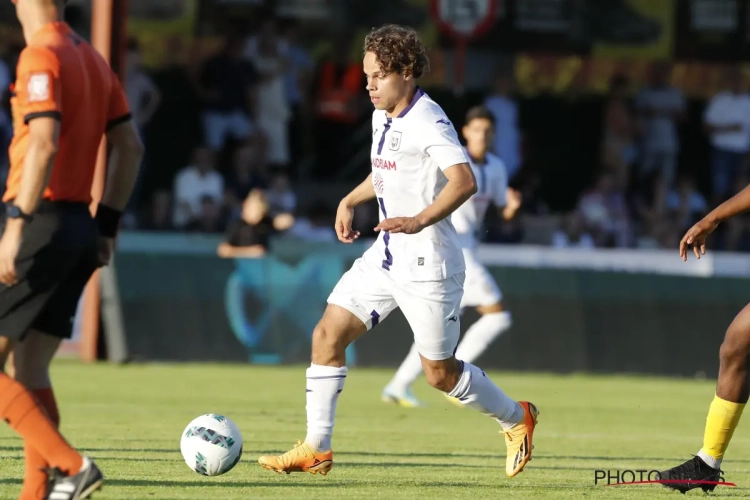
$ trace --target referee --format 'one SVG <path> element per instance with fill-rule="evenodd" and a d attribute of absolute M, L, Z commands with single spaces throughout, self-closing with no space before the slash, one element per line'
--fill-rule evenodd
<path fill-rule="evenodd" d="M 10 168 L 5 196 L 6 216 L 0 225 L 0 368 L 13 351 L 14 379 L 0 372 L 0 416 L 24 439 L 25 474 L 21 500 L 72 500 L 88 498 L 102 486 L 103 474 L 91 460 L 79 454 L 58 432 L 59 415 L 49 376 L 49 365 L 62 339 L 70 338 L 77 305 L 83 289 L 98 266 L 109 264 L 121 215 L 131 194 L 144 149 L 134 126 L 123 89 L 107 62 L 62 20 L 63 0 L 13 0 L 27 45 L 20 56 L 11 101 L 15 134 L 9 150 Z M 112 149 L 104 193 L 94 218 L 90 216 L 91 191 L 100 142 L 105 134 Z"/>

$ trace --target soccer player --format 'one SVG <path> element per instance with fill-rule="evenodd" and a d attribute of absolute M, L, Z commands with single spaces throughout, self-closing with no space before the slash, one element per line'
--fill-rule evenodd
<path fill-rule="evenodd" d="M 72 500 L 89 498 L 103 483 L 102 473 L 92 461 L 78 453 L 58 432 L 59 416 L 49 377 L 49 365 L 62 339 L 71 337 L 72 322 L 82 291 L 96 268 L 109 262 L 120 217 L 133 188 L 143 148 L 130 117 L 126 97 L 112 70 L 98 53 L 62 21 L 63 0 L 13 0 L 27 45 L 19 58 L 11 102 L 15 132 L 10 149 L 10 169 L 3 201 L 7 207 L 0 232 L 0 367 L 4 367 L 12 350 L 14 379 L 0 372 L 0 416 L 23 438 L 26 470 L 21 500 Z M 95 219 L 90 215 L 91 192 L 98 150 L 105 131 L 112 149 L 110 167 Z"/>
<path fill-rule="evenodd" d="M 714 490 L 716 485 L 703 483 L 699 481 L 720 481 L 721 472 L 720 467 L 727 448 L 748 400 L 748 365 L 750 349 L 750 304 L 736 316 L 725 333 L 725 337 L 719 351 L 720 363 L 718 381 L 714 398 L 710 405 L 704 433 L 703 445 L 696 456 L 682 464 L 661 473 L 660 479 L 686 482 L 664 483 L 668 487 L 683 492 L 698 488 L 708 491 Z M 690 248 L 698 259 L 705 254 L 707 237 L 715 231 L 719 224 L 750 209 L 750 185 L 733 197 L 717 207 L 704 218 L 687 231 L 681 241 L 679 250 L 681 258 L 686 262 Z"/>
<path fill-rule="evenodd" d="M 425 49 L 414 29 L 388 24 L 369 33 L 364 42 L 364 67 L 369 95 L 374 106 L 371 158 L 372 173 L 340 202 L 334 226 L 340 241 L 351 244 L 360 234 L 352 228 L 353 208 L 375 197 L 380 208 L 379 238 L 345 273 L 328 298 L 328 306 L 312 337 L 312 362 L 306 373 L 307 437 L 292 450 L 279 456 L 261 456 L 258 461 L 265 469 L 288 473 L 298 471 L 326 474 L 333 467 L 332 436 L 336 406 L 346 378 L 345 351 L 350 343 L 383 321 L 398 306 L 411 326 L 429 384 L 496 420 L 505 432 L 508 447 L 506 471 L 511 477 L 519 473 L 531 458 L 532 440 L 538 412 L 533 403 L 513 401 L 489 379 L 481 369 L 453 357 L 459 336 L 459 308 L 463 292 L 465 265 L 457 233 L 447 217 L 477 191 L 476 182 L 455 131 L 442 109 L 414 83 L 429 67 Z"/>
<path fill-rule="evenodd" d="M 492 277 L 476 256 L 479 234 L 490 202 L 500 210 L 500 216 L 511 220 L 520 206 L 520 194 L 508 188 L 507 170 L 501 159 L 488 151 L 494 137 L 495 118 L 487 108 L 478 105 L 467 112 L 462 132 L 467 144 L 466 150 L 477 185 L 478 192 L 451 214 L 451 220 L 458 234 L 466 265 L 466 277 L 461 309 L 472 305 L 482 316 L 467 331 L 455 354 L 456 358 L 472 364 L 491 344 L 494 340 L 511 326 L 511 315 L 503 308 L 501 292 Z M 407 407 L 415 407 L 423 405 L 411 392 L 411 386 L 423 371 L 417 345 L 414 344 L 392 380 L 383 391 L 382 398 L 385 402 L 395 403 Z M 449 397 L 452 402 L 461 405 L 460 401 Z"/>

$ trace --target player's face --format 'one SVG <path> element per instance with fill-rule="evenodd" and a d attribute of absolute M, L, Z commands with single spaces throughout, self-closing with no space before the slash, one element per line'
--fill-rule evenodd
<path fill-rule="evenodd" d="M 486 153 L 489 149 L 494 132 L 494 128 L 490 120 L 482 118 L 477 118 L 472 120 L 464 126 L 462 131 L 468 147 L 471 151 Z"/>
<path fill-rule="evenodd" d="M 411 77 L 395 73 L 384 74 L 375 54 L 371 52 L 366 52 L 363 62 L 363 67 L 367 80 L 367 88 L 371 101 L 376 109 L 381 110 L 393 110 L 408 94 L 411 88 Z"/>

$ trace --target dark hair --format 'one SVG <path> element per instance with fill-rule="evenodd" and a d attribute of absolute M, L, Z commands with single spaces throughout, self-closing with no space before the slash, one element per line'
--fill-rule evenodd
<path fill-rule="evenodd" d="M 429 61 L 426 48 L 420 39 L 417 31 L 412 28 L 392 24 L 388 24 L 372 30 L 366 37 L 364 43 L 364 53 L 373 52 L 381 66 L 382 71 L 386 73 L 410 74 L 416 79 L 422 77 L 429 69 Z"/>
<path fill-rule="evenodd" d="M 496 122 L 495 117 L 487 107 L 483 106 L 476 106 L 469 109 L 466 114 L 464 123 L 468 125 L 472 121 L 478 119 L 485 119 L 489 121 L 494 126 Z"/>

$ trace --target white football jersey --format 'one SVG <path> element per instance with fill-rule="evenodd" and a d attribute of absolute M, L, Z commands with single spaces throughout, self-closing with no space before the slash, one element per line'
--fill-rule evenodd
<path fill-rule="evenodd" d="M 490 203 L 498 207 L 506 206 L 506 193 L 508 185 L 507 169 L 503 161 L 496 155 L 487 152 L 483 165 L 475 161 L 466 153 L 477 183 L 477 193 L 468 200 L 452 214 L 451 220 L 458 234 L 460 242 L 464 248 L 474 248 L 478 245 L 479 234 Z"/>
<path fill-rule="evenodd" d="M 375 110 L 373 114 L 373 142 L 371 151 L 372 179 L 379 207 L 380 219 L 416 216 L 431 204 L 448 182 L 442 170 L 468 161 L 453 126 L 439 106 L 419 88 L 410 105 L 395 118 L 387 118 L 385 110 Z M 395 281 L 439 281 L 466 270 L 464 259 L 455 229 L 449 217 L 413 235 L 382 232 L 375 243 L 363 256 L 368 263 L 388 270 Z"/>

